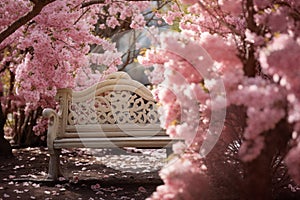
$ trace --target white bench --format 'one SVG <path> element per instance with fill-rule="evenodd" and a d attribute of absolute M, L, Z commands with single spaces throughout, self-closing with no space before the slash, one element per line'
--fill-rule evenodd
<path fill-rule="evenodd" d="M 70 89 L 59 89 L 56 98 L 59 104 L 59 112 L 49 108 L 44 109 L 43 116 L 49 118 L 48 126 L 47 141 L 48 150 L 50 155 L 48 179 L 57 180 L 61 175 L 59 157 L 62 148 L 121 148 L 126 147 L 149 148 L 165 148 L 169 150 L 172 144 L 178 140 L 170 138 L 160 126 L 159 117 L 156 104 L 149 89 L 140 83 L 131 79 L 128 74 L 121 72 L 117 72 L 108 76 L 106 80 L 96 84 L 82 91 L 73 91 Z"/>

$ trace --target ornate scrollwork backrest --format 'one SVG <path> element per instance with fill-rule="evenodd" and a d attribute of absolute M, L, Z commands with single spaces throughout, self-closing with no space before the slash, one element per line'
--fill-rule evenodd
<path fill-rule="evenodd" d="M 133 80 L 124 72 L 118 72 L 109 76 L 107 80 L 97 84 L 83 91 L 75 92 L 68 96 L 68 104 L 66 121 L 66 125 L 77 125 L 100 124 L 159 124 L 159 117 L 156 103 L 152 97 L 151 92 L 145 86 L 138 82 Z"/>

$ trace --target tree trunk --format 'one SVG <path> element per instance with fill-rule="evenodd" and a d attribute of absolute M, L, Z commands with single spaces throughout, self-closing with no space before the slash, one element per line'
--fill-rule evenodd
<path fill-rule="evenodd" d="M 272 190 L 271 164 L 271 160 L 269 156 L 264 153 L 263 152 L 260 156 L 253 161 L 247 164 L 245 168 L 246 168 L 244 183 L 242 190 L 243 192 L 242 197 L 243 195 L 242 199 L 249 200 L 255 199 L 256 200 L 271 200 L 272 198 Z"/>
<path fill-rule="evenodd" d="M 273 174 L 272 167 L 272 161 L 277 152 L 281 152 L 281 154 L 285 154 L 288 144 L 288 142 L 291 137 L 292 129 L 290 125 L 285 120 L 281 120 L 273 130 L 267 132 L 265 138 L 265 146 L 263 150 L 259 156 L 254 160 L 250 162 L 245 165 L 246 170 L 245 171 L 244 183 L 242 186 L 243 195 L 242 199 L 253 200 L 251 199 L 260 200 L 267 200 L 274 199 L 272 192 L 272 177 L 273 179 L 272 172 Z"/>
<path fill-rule="evenodd" d="M 40 107 L 33 111 L 30 111 L 26 116 L 24 111 L 24 107 L 20 107 L 18 110 L 19 115 L 15 115 L 14 118 L 15 122 L 14 129 L 14 133 L 13 137 L 14 145 L 18 147 L 36 146 L 40 146 L 45 145 L 45 142 L 41 141 L 40 137 L 34 134 L 33 127 L 37 124 L 37 120 L 41 115 L 42 117 L 42 108 Z"/>
<path fill-rule="evenodd" d="M 10 144 L 4 137 L 4 128 L 6 121 L 6 117 L 2 110 L 2 105 L 0 101 L 0 159 L 2 158 L 6 158 L 11 157 L 13 156 L 12 151 L 11 145 Z"/>

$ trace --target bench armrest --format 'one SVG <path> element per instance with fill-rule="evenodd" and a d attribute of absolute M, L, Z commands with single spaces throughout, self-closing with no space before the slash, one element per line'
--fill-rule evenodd
<path fill-rule="evenodd" d="M 49 119 L 48 124 L 47 141 L 47 145 L 49 152 L 55 151 L 54 150 L 53 142 L 57 136 L 57 134 L 59 123 L 58 116 L 57 112 L 53 109 L 49 108 L 45 108 L 47 109 L 44 109 L 42 114 L 43 114 L 44 117 Z"/>

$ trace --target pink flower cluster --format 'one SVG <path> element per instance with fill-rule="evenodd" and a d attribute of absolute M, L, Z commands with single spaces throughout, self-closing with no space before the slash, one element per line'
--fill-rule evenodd
<path fill-rule="evenodd" d="M 17 89 L 17 93 L 24 98 L 27 103 L 26 110 L 35 108 L 39 106 L 46 106 L 53 105 L 53 97 L 55 96 L 57 88 L 73 86 L 74 73 L 78 67 L 83 66 L 86 62 L 90 43 L 98 43 L 100 40 L 90 34 L 90 30 L 94 21 L 87 21 L 84 17 L 80 20 L 82 13 L 78 6 L 83 2 L 76 0 L 67 2 L 61 1 L 57 1 L 48 5 L 42 10 L 41 14 L 34 18 L 31 24 L 23 26 L 8 38 L 1 44 L 8 46 L 8 42 L 12 42 L 9 45 L 15 49 L 4 59 L 8 60 L 12 60 L 19 64 L 11 66 L 16 75 Z M 23 8 L 23 12 L 17 13 L 21 15 L 27 12 L 31 5 L 28 1 L 26 4 L 22 1 L 29 8 Z M 24 57 L 19 53 L 20 51 L 27 52 Z M 13 5 L 7 2 L 6 9 Z M 19 6 L 23 5 L 21 2 Z"/>
<path fill-rule="evenodd" d="M 146 22 L 143 15 L 141 14 L 134 16 L 134 19 L 133 17 L 132 21 L 130 25 L 130 28 L 135 29 L 140 29 L 145 27 L 146 23 Z"/>
<path fill-rule="evenodd" d="M 16 20 L 21 16 L 22 16 L 29 11 L 30 11 L 31 4 L 29 1 L 19 0 L 12 1 L 8 0 L 2 0 L 0 3 L 0 19 L 1 17 L 0 26 L 0 30 L 3 30 L 7 28 L 10 24 Z"/>
<path fill-rule="evenodd" d="M 208 54 L 201 48 L 199 46 L 192 43 L 186 43 L 188 39 L 180 36 L 180 34 L 174 34 L 162 36 L 161 41 L 162 44 L 161 49 L 153 49 L 146 52 L 146 56 L 138 58 L 141 63 L 148 66 L 155 65 L 154 70 L 149 74 L 152 74 L 151 79 L 154 83 L 159 83 L 157 90 L 155 95 L 160 103 L 159 112 L 162 114 L 160 119 L 163 127 L 167 129 L 167 133 L 172 137 L 185 139 L 188 146 L 199 146 L 206 134 L 204 130 L 208 123 L 208 117 L 202 118 L 199 111 L 204 112 L 210 104 L 209 98 L 209 94 L 203 90 L 201 83 L 204 80 L 203 77 L 211 78 L 207 70 L 206 66 L 211 64 L 208 59 L 203 58 L 203 62 L 199 60 L 199 52 L 204 58 Z M 201 62 L 203 67 L 199 67 Z M 205 106 L 200 107 L 200 104 Z"/>
<path fill-rule="evenodd" d="M 13 50 L 0 62 L 13 61 L 17 64 L 10 67 L 16 73 L 17 91 L 18 95 L 23 96 L 27 105 L 26 110 L 30 109 L 34 109 L 39 106 L 45 107 L 50 101 L 52 106 L 54 96 L 58 88 L 69 87 L 75 87 L 76 83 L 74 76 L 79 81 L 88 83 L 81 87 L 86 87 L 96 81 L 105 78 L 98 71 L 88 77 L 78 77 L 84 74 L 80 68 L 89 66 L 90 57 L 88 54 L 90 50 L 90 44 L 95 44 L 102 45 L 105 53 L 97 55 L 98 59 L 94 59 L 95 55 L 91 55 L 92 63 L 108 68 L 104 74 L 106 74 L 116 71 L 116 66 L 121 63 L 121 55 L 109 41 L 94 36 L 91 32 L 97 22 L 97 15 L 108 9 L 109 16 L 106 22 L 106 26 L 113 28 L 120 25 L 119 20 L 127 20 L 130 16 L 134 21 L 133 28 L 137 28 L 145 24 L 143 16 L 140 13 L 149 7 L 150 3 L 120 1 L 116 2 L 108 1 L 103 4 L 98 4 L 85 8 L 80 7 L 84 0 L 73 0 L 69 1 L 56 1 L 46 6 L 39 15 L 34 18 L 30 23 L 23 26 L 13 34 L 0 44 L 1 49 L 10 46 Z M 1 19 L 0 26 L 2 31 L 15 20 L 29 11 L 33 5 L 30 1 L 5 1 L 1 1 Z M 120 18 L 114 17 L 120 14 Z M 20 54 L 21 51 L 27 54 Z M 88 79 L 91 81 L 83 81 Z"/>
<path fill-rule="evenodd" d="M 118 65 L 122 63 L 121 58 L 121 53 L 117 52 L 106 51 L 102 54 L 90 53 L 89 56 L 90 57 L 89 61 L 89 65 L 84 66 L 78 69 L 76 73 L 77 73 L 75 80 L 75 90 L 81 90 L 86 88 L 98 82 L 105 80 L 106 76 L 114 72 L 118 71 L 117 65 Z M 98 65 L 102 68 L 102 72 L 98 69 L 92 70 L 90 66 L 90 64 Z"/>
<path fill-rule="evenodd" d="M 280 87 L 276 84 L 273 84 L 269 81 L 262 78 L 261 77 L 249 78 L 244 77 L 233 88 L 231 84 L 231 90 L 228 90 L 227 96 L 230 104 L 239 105 L 244 105 L 247 109 L 247 126 L 244 132 L 244 137 L 245 141 L 242 143 L 240 151 L 241 159 L 244 161 L 250 161 L 256 158 L 260 153 L 264 145 L 264 141 L 262 133 L 269 130 L 274 129 L 276 125 L 280 120 L 286 116 L 285 110 L 283 106 L 285 101 L 286 96 L 286 92 Z M 247 148 L 251 146 L 251 150 Z M 258 98 L 261 103 L 258 103 Z M 272 118 L 268 117 L 272 115 Z"/>
<path fill-rule="evenodd" d="M 171 200 L 175 199 L 177 200 L 181 199 L 192 200 L 203 200 L 207 199 L 208 183 L 208 178 L 205 174 L 206 167 L 200 160 L 199 154 L 185 154 L 182 158 L 174 160 L 166 167 L 160 171 L 160 175 L 163 179 L 166 185 L 158 186 L 156 192 L 153 193 L 151 197 L 146 200 Z M 192 185 L 193 187 L 188 187 Z M 197 189 L 194 188 L 197 186 Z"/>
<path fill-rule="evenodd" d="M 33 130 L 37 136 L 41 136 L 47 131 L 48 119 L 43 118 L 39 118 L 37 121 L 37 126 L 36 124 L 33 128 Z"/>
<path fill-rule="evenodd" d="M 177 154 L 180 154 L 180 158 L 175 158 L 167 167 L 162 170 L 160 174 L 166 184 L 158 187 L 156 192 L 152 195 L 151 199 L 205 199 L 207 187 L 207 181 L 203 171 L 199 168 L 200 156 L 199 151 L 203 142 L 207 135 L 211 114 L 212 104 L 217 102 L 210 99 L 210 94 L 206 91 L 209 89 L 214 90 L 217 86 L 216 77 L 211 70 L 213 63 L 206 51 L 198 44 L 194 42 L 184 35 L 173 33 L 161 35 L 160 41 L 161 47 L 147 51 L 144 57 L 138 57 L 139 62 L 147 66 L 154 66 L 153 72 L 149 70 L 151 75 L 151 80 L 158 85 L 154 95 L 160 103 L 159 110 L 161 115 L 160 120 L 162 125 L 170 136 L 174 138 L 181 138 L 185 139 L 185 144 L 181 143 L 175 144 L 173 148 Z M 201 185 L 198 192 L 188 186 L 195 183 Z M 225 107 L 218 107 L 214 106 L 215 109 L 222 109 Z M 195 152 L 191 154 L 186 154 L 187 151 Z"/>
<path fill-rule="evenodd" d="M 105 29 L 105 27 L 114 29 L 119 26 L 124 22 L 129 20 L 131 21 L 130 28 L 135 29 L 139 29 L 145 26 L 146 22 L 144 17 L 142 13 L 143 13 L 148 9 L 149 9 L 151 5 L 150 2 L 143 2 L 127 1 L 124 0 L 120 1 L 107 1 L 106 4 L 102 4 L 99 8 L 98 13 L 101 13 L 100 18 L 106 19 L 105 20 L 105 24 L 101 24 L 101 29 Z"/>

